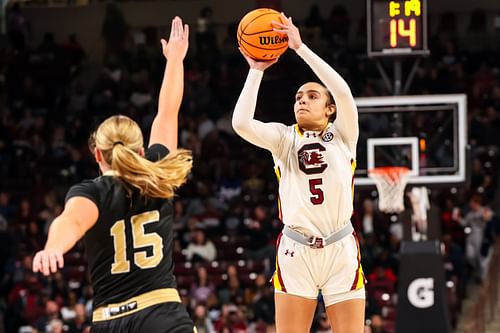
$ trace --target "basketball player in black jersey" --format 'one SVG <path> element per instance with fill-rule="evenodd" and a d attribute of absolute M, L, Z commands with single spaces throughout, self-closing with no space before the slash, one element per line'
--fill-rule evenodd
<path fill-rule="evenodd" d="M 177 149 L 178 125 L 178 115 L 183 93 L 184 68 L 183 63 L 188 47 L 189 29 L 178 16 L 172 20 L 172 26 L 169 41 L 162 40 L 162 49 L 167 62 L 159 98 L 158 113 L 153 121 L 148 149 L 144 150 L 142 133 L 136 122 L 125 116 L 113 116 L 105 120 L 91 136 L 89 142 L 103 175 L 93 180 L 84 181 L 72 187 L 67 194 L 64 211 L 52 223 L 45 248 L 36 254 L 33 263 L 33 270 L 48 275 L 63 267 L 63 254 L 69 251 L 83 236 L 94 292 L 94 308 L 92 322 L 92 333 L 156 332 L 184 333 L 196 331 L 193 324 L 180 300 L 173 275 L 172 251 L 173 197 L 175 189 L 183 184 L 192 166 L 192 157 L 189 151 Z"/>

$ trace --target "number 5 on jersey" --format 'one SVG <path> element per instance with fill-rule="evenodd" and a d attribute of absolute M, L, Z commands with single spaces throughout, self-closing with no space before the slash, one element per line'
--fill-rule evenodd
<path fill-rule="evenodd" d="M 309 189 L 312 195 L 310 198 L 311 203 L 315 205 L 319 205 L 323 203 L 324 199 L 324 194 L 322 190 L 317 186 L 322 185 L 322 180 L 321 178 L 318 178 L 314 179 L 309 179 Z"/>
<path fill-rule="evenodd" d="M 154 232 L 146 233 L 144 227 L 146 224 L 159 222 L 159 212 L 155 210 L 132 216 L 130 220 L 132 235 L 134 249 L 148 247 L 152 247 L 152 254 L 148 256 L 146 249 L 134 252 L 134 261 L 137 266 L 142 269 L 153 268 L 157 266 L 163 258 L 163 242 L 161 236 Z M 114 261 L 111 267 L 111 274 L 118 274 L 130 272 L 130 260 L 127 259 L 126 229 L 125 220 L 119 220 L 113 224 L 109 232 L 113 238 L 114 252 Z"/>

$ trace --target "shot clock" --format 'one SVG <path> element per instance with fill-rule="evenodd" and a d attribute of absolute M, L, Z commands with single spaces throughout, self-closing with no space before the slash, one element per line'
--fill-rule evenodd
<path fill-rule="evenodd" d="M 421 55 L 429 54 L 427 43 L 427 0 L 367 0 L 367 50 L 369 56 L 382 56 Z"/>

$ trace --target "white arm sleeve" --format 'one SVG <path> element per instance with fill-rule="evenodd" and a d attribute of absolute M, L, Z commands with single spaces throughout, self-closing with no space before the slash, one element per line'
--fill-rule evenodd
<path fill-rule="evenodd" d="M 274 153 L 279 149 L 281 138 L 281 134 L 286 126 L 278 123 L 264 123 L 254 119 L 258 90 L 263 76 L 263 72 L 255 69 L 250 69 L 245 83 L 234 110 L 232 121 L 232 126 L 237 134 L 247 141 L 255 145 L 268 150 Z"/>
<path fill-rule="evenodd" d="M 351 151 L 355 156 L 356 150 L 356 145 L 359 134 L 358 117 L 357 108 L 348 85 L 342 77 L 327 63 L 312 51 L 303 43 L 296 51 L 299 56 L 306 62 L 321 81 L 332 94 L 335 100 L 337 112 L 335 123 L 335 127 L 340 135 Z"/>

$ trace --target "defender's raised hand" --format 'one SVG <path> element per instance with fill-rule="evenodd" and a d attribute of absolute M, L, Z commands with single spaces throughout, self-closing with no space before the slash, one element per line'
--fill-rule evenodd
<path fill-rule="evenodd" d="M 170 36 L 168 42 L 164 39 L 161 39 L 163 54 L 167 60 L 172 60 L 176 58 L 182 60 L 186 57 L 189 41 L 189 27 L 187 24 L 183 24 L 181 17 L 176 16 L 172 21 Z"/>
<path fill-rule="evenodd" d="M 273 21 L 273 30 L 287 35 L 288 37 L 288 45 L 290 49 L 297 50 L 302 44 L 302 42 L 300 34 L 299 29 L 294 25 L 291 17 L 286 17 L 285 13 L 281 13 L 281 22 Z"/>

